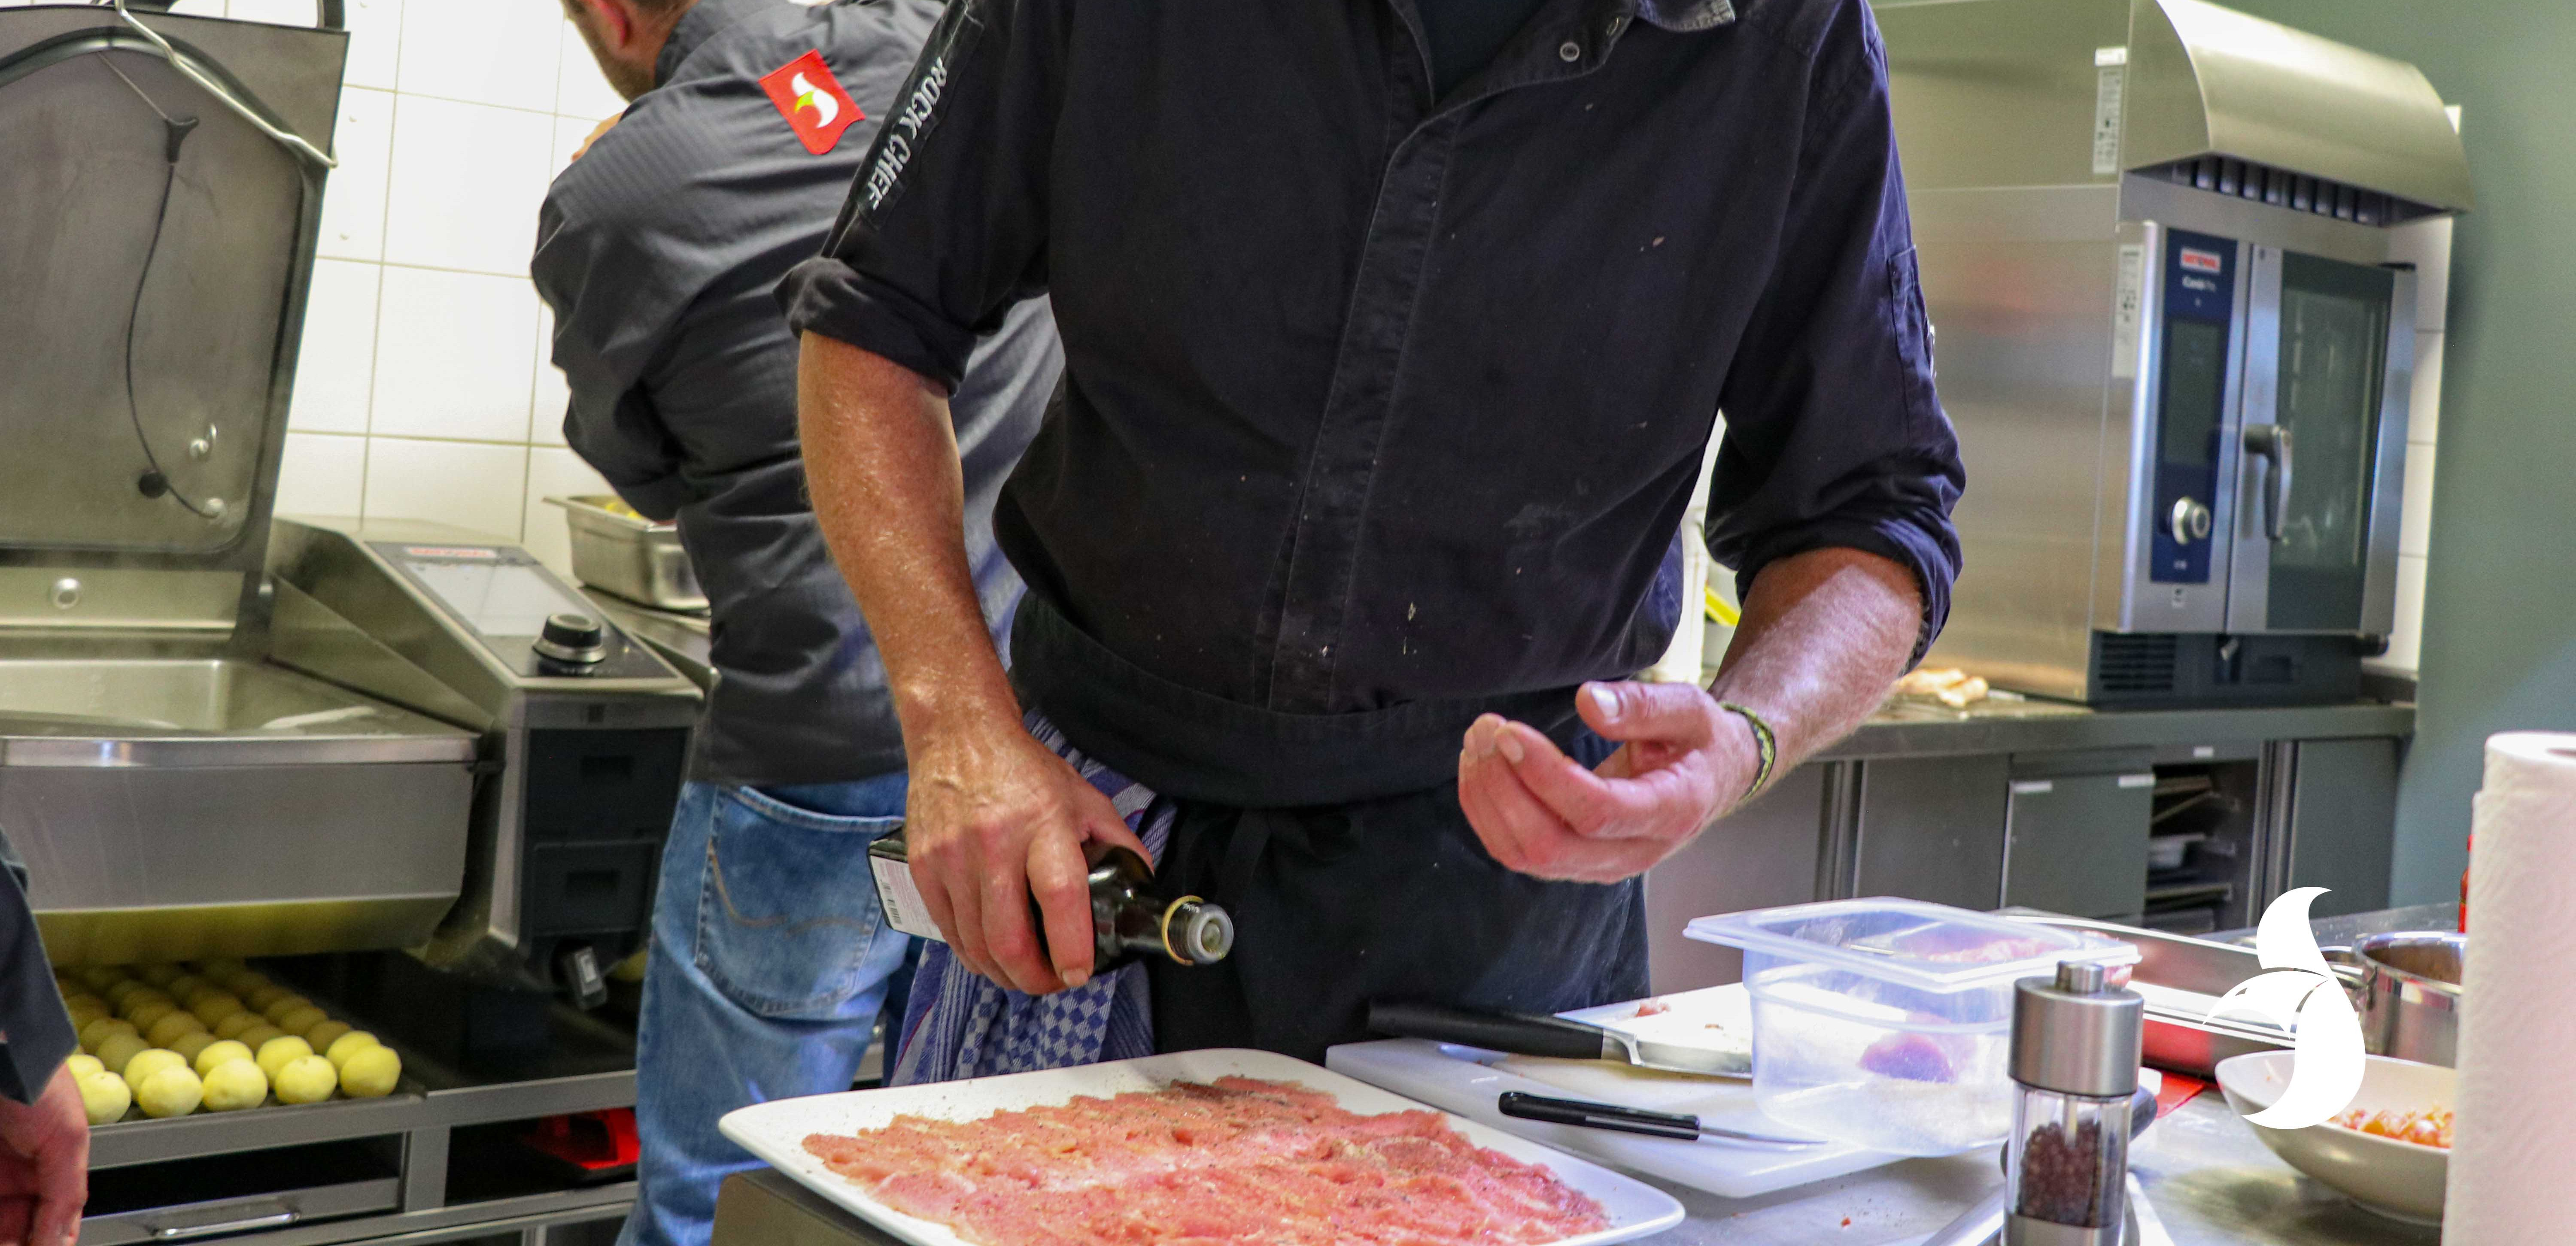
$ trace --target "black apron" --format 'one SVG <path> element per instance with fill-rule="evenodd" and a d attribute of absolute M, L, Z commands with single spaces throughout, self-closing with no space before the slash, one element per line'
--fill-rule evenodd
<path fill-rule="evenodd" d="M 1156 874 L 1167 894 L 1195 894 L 1225 906 L 1236 922 L 1236 948 L 1228 960 L 1205 968 L 1149 961 L 1159 1051 L 1248 1046 L 1320 1062 L 1328 1045 L 1365 1039 L 1367 1004 L 1397 999 L 1551 1013 L 1642 996 L 1648 992 L 1642 883 L 1555 883 L 1510 871 L 1486 853 L 1456 798 L 1456 760 L 1467 725 L 1487 710 L 1529 722 L 1585 763 L 1596 763 L 1614 747 L 1581 727 L 1568 689 L 1475 702 L 1413 702 L 1387 711 L 1326 716 L 1281 714 L 1214 698 L 1162 680 L 1105 650 L 1034 594 L 1024 599 L 1013 628 L 1014 678 L 1025 702 L 1045 714 L 1078 748 L 1175 803 L 1176 821 Z"/>

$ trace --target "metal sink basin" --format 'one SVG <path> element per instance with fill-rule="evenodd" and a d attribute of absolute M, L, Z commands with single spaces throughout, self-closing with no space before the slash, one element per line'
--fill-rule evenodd
<path fill-rule="evenodd" d="M 301 675 L 257 663 L 210 659 L 0 659 L 0 823 L 31 868 L 31 900 L 56 963 L 111 963 L 416 945 L 425 939 L 461 890 L 477 744 L 473 734 Z"/>
<path fill-rule="evenodd" d="M 100 659 L 0 660 L 0 738 L 134 737 L 244 733 L 303 739 L 460 736 L 431 720 L 276 667 L 211 657 L 207 659 Z M 452 754 L 452 746 L 432 749 L 433 756 Z"/>

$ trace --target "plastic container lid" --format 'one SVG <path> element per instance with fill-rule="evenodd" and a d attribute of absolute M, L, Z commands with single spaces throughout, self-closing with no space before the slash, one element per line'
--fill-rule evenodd
<path fill-rule="evenodd" d="M 1936 903 L 1881 897 L 1811 903 L 1693 919 L 1685 929 L 1686 937 L 1798 962 L 1815 963 L 1926 992 L 1947 992 L 1994 986 L 2024 977 L 2053 974 L 2058 963 L 2080 960 L 2115 966 L 2137 963 L 2141 954 L 2133 945 L 2075 930 L 2035 924 Z"/>

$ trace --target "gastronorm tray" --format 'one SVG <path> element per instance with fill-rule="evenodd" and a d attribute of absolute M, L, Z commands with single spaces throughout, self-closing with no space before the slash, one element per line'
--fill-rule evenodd
<path fill-rule="evenodd" d="M 2233 1056 L 2291 1047 L 2290 1033 L 2247 1013 L 2232 1012 L 2214 1021 L 2207 1015 L 2222 996 L 2238 983 L 2262 971 L 2258 955 L 2252 949 L 2214 941 L 2025 909 L 2006 909 L 2002 915 L 2022 921 L 2101 934 L 2134 945 L 2142 957 L 2133 970 L 2131 984 L 2146 1000 L 2144 1063 L 2208 1079 L 2218 1063 Z"/>
<path fill-rule="evenodd" d="M 588 585 L 656 609 L 676 611 L 707 610 L 709 603 L 674 523 L 653 521 L 611 508 L 619 501 L 612 494 L 544 498 L 565 511 L 570 537 L 570 552 L 575 578 Z"/>
<path fill-rule="evenodd" d="M 955 1121 L 976 1120 L 1000 1111 L 1066 1103 L 1073 1098 L 1155 1090 L 1175 1081 L 1208 1081 L 1230 1075 L 1294 1083 L 1333 1096 L 1343 1108 L 1363 1115 L 1422 1109 L 1424 1105 L 1305 1061 L 1258 1050 L 1214 1049 L 979 1079 L 779 1100 L 735 1110 L 718 1122 L 723 1135 L 837 1205 L 912 1246 L 969 1246 L 948 1227 L 909 1216 L 888 1207 L 805 1151 L 801 1142 L 812 1133 L 847 1133 L 884 1126 L 901 1113 Z M 1610 1222 L 1608 1229 L 1561 1240 L 1552 1246 L 1604 1246 L 1656 1233 L 1682 1221 L 1684 1209 L 1670 1195 L 1603 1167 L 1450 1113 L 1448 1123 L 1476 1145 L 1550 1169 L 1559 1180 L 1599 1201 Z"/>

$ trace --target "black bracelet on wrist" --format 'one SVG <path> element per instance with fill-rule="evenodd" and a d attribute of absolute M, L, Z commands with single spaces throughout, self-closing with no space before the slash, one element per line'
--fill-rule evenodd
<path fill-rule="evenodd" d="M 1733 807 L 1737 809 L 1750 802 L 1764 790 L 1774 774 L 1777 760 L 1776 736 L 1770 725 L 1755 711 L 1739 703 L 1720 700 L 1718 708 L 1737 715 L 1747 723 L 1754 736 L 1757 749 L 1757 769 L 1749 786 Z"/>

